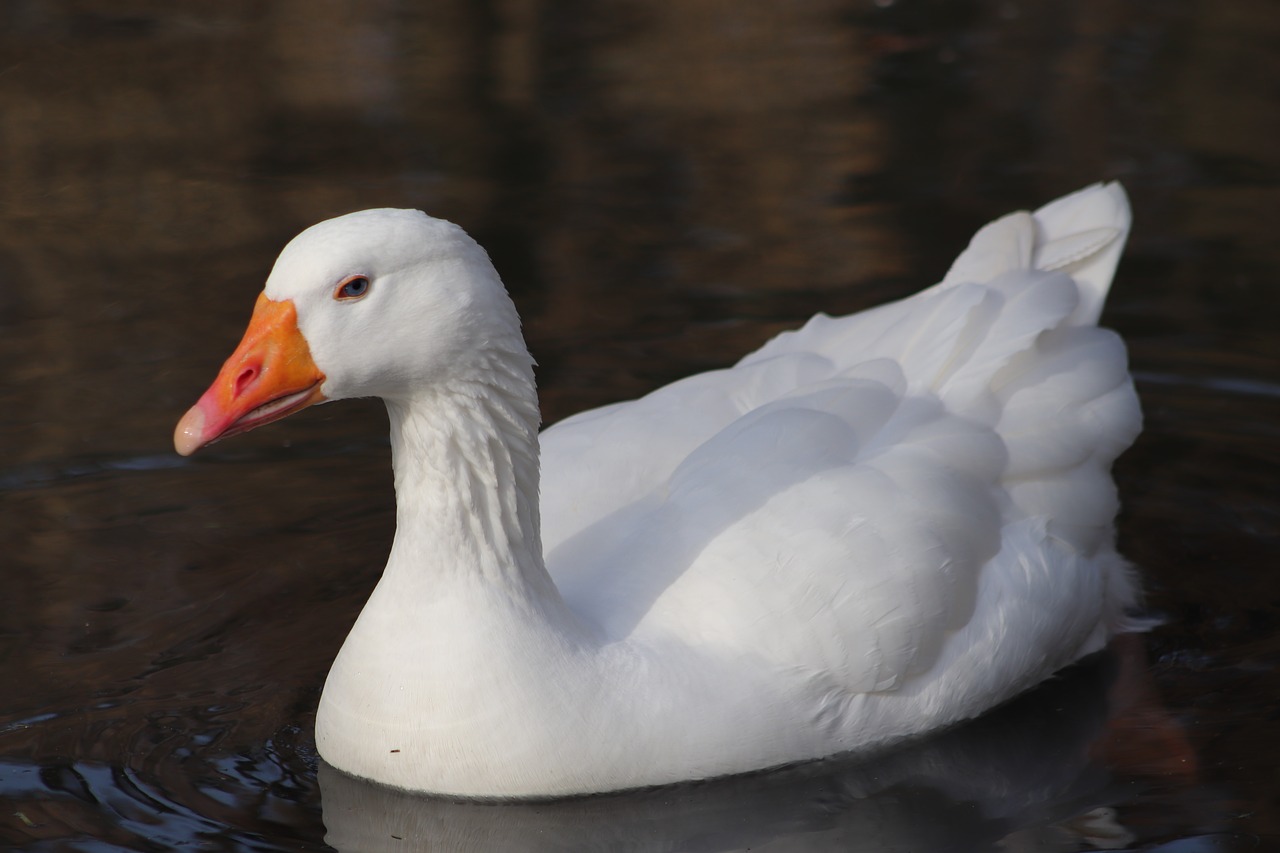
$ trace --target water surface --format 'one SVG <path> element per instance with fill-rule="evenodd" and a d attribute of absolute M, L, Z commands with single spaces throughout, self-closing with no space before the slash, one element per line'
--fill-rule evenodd
<path fill-rule="evenodd" d="M 0 844 L 19 849 L 327 849 L 374 849 L 389 837 L 439 849 L 757 849 L 958 848 L 1077 849 L 1083 846 L 1249 851 L 1280 840 L 1280 579 L 1280 450 L 1280 294 L 1277 14 L 1268 0 L 1046 4 L 990 2 L 607 3 L 445 0 L 431 3 L 82 3 L 25 0 L 0 7 L 0 741 Z M 460 223 L 489 248 L 524 316 L 548 422 L 732 360 L 816 311 L 855 311 L 935 282 L 974 229 L 989 219 L 1103 178 L 1125 182 L 1137 221 L 1104 321 L 1127 337 L 1148 422 L 1143 437 L 1118 465 L 1121 549 L 1139 565 L 1162 627 L 997 717 L 869 763 L 831 763 L 770 777 L 539 808 L 448 804 L 363 789 L 318 766 L 310 727 L 326 669 L 381 569 L 394 523 L 384 416 L 373 402 L 319 408 L 183 461 L 170 452 L 170 431 L 235 344 L 275 253 L 300 228 L 333 214 L 382 205 L 417 207 Z"/>

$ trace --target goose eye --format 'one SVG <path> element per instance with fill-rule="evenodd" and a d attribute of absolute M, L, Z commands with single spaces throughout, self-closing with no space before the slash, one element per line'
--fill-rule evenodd
<path fill-rule="evenodd" d="M 338 287 L 335 293 L 334 298 L 338 300 L 351 300 L 358 299 L 366 295 L 370 287 L 370 282 L 366 277 L 360 276 L 354 276 L 342 282 Z"/>

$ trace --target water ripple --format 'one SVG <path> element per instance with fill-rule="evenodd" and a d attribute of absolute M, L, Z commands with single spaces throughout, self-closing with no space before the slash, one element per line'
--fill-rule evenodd
<path fill-rule="evenodd" d="M 1280 384 L 1248 378 L 1221 376 L 1193 377 L 1177 374 L 1140 371 L 1136 371 L 1132 374 L 1137 383 L 1143 383 L 1196 388 L 1240 396 L 1253 396 L 1280 399 Z"/>

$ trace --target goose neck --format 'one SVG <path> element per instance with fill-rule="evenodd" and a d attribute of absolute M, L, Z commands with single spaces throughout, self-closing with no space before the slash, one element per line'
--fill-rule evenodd
<path fill-rule="evenodd" d="M 564 606 L 543 564 L 539 511 L 538 409 L 532 382 L 506 381 L 465 381 L 452 383 L 408 399 L 388 401 L 397 507 L 397 531 L 386 575 L 406 572 L 428 577 L 433 588 L 447 590 L 451 583 L 481 586 Z"/>

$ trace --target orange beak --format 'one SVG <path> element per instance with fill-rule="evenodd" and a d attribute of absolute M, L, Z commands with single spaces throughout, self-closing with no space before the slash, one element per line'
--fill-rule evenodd
<path fill-rule="evenodd" d="M 174 437 L 175 449 L 184 457 L 217 440 L 242 433 L 282 418 L 325 399 L 319 388 L 326 377 L 315 365 L 306 340 L 298 329 L 295 307 L 291 300 L 271 301 L 264 293 L 258 298 L 248 329 L 236 350 L 224 364 L 214 383 L 178 423 Z"/>

